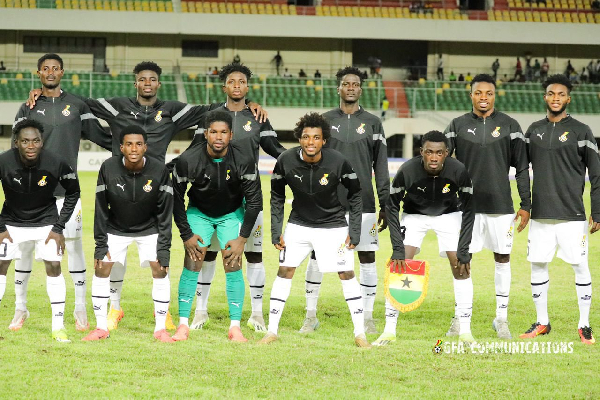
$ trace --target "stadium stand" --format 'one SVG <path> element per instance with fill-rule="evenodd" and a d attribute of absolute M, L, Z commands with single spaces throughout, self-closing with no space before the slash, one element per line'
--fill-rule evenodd
<path fill-rule="evenodd" d="M 0 8 L 4 7 L 9 8 L 50 8 L 63 9 L 86 10 L 121 11 L 135 11 L 158 12 L 173 12 L 173 3 L 169 0 L 74 0 L 0 0 Z"/>

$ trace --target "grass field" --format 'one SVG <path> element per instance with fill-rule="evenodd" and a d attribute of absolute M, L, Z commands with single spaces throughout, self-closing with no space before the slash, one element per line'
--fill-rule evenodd
<path fill-rule="evenodd" d="M 551 263 L 549 309 L 552 331 L 535 342 L 573 342 L 572 352 L 565 354 L 510 354 L 501 352 L 488 354 L 433 354 L 432 349 L 438 338 L 443 340 L 454 310 L 453 286 L 447 260 L 437 256 L 437 239 L 429 233 L 419 257 L 431 262 L 431 279 L 427 297 L 421 308 L 399 317 L 397 342 L 385 348 L 361 349 L 354 347 L 350 316 L 336 274 L 327 274 L 322 285 L 318 316 L 322 326 L 313 334 L 304 337 L 297 332 L 304 318 L 304 267 L 298 269 L 280 325 L 280 341 L 268 346 L 256 345 L 261 336 L 243 326 L 244 334 L 251 340 L 246 344 L 229 343 L 226 336 L 229 324 L 222 269 L 217 271 L 209 302 L 210 324 L 203 331 L 192 331 L 188 341 L 172 344 L 157 343 L 152 336 L 153 326 L 150 270 L 138 268 L 137 250 L 130 250 L 122 300 L 125 317 L 107 341 L 88 343 L 79 341 L 85 334 L 75 331 L 73 319 L 73 282 L 66 271 L 67 294 L 66 323 L 72 344 L 52 342 L 50 332 L 50 307 L 45 287 L 45 274 L 41 263 L 36 264 L 29 285 L 30 318 L 18 333 L 7 330 L 14 311 L 14 265 L 9 269 L 6 293 L 0 307 L 0 364 L 2 368 L 0 398 L 115 398 L 130 397 L 153 398 L 219 397 L 236 398 L 387 398 L 410 397 L 450 398 L 539 398 L 600 398 L 599 358 L 600 344 L 584 347 L 577 334 L 578 310 L 573 271 L 570 266 L 557 259 Z M 527 329 L 536 319 L 529 283 L 530 268 L 526 258 L 527 231 L 516 235 L 512 257 L 512 285 L 509 312 L 510 327 L 514 338 Z M 495 313 L 493 256 L 486 251 L 473 256 L 472 275 L 475 286 L 472 331 L 480 342 L 497 341 L 491 326 Z M 93 251 L 93 198 L 96 175 L 85 171 L 81 176 L 88 285 L 88 315 L 91 325 L 96 326 L 90 301 Z M 391 254 L 389 232 L 381 234 L 381 248 L 377 255 L 380 285 L 375 306 L 378 329 L 382 332 L 384 323 L 383 263 Z M 172 315 L 177 315 L 177 286 L 182 267 L 183 252 L 179 235 L 175 230 L 171 257 Z M 268 310 L 268 298 L 277 268 L 277 255 L 266 234 L 264 256 L 267 273 L 264 309 Z M 600 236 L 593 235 L 590 241 L 590 266 L 594 283 L 599 279 Z M 266 233 L 270 233 L 268 177 L 263 176 Z M 598 307 L 592 306 L 591 325 L 599 328 Z M 244 311 L 244 323 L 250 312 L 248 289 Z"/>

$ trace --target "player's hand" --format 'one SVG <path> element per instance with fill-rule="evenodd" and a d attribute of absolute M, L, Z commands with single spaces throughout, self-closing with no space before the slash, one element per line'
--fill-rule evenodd
<path fill-rule="evenodd" d="M 6 239 L 11 243 L 13 243 L 13 241 L 8 231 L 9 230 L 3 231 L 5 232 L 0 233 L 0 243 L 4 242 L 5 238 Z"/>
<path fill-rule="evenodd" d="M 592 234 L 599 230 L 600 230 L 600 222 L 595 222 L 592 217 L 593 216 L 590 216 L 589 221 L 590 230 L 590 234 Z"/>
<path fill-rule="evenodd" d="M 392 273 L 402 273 L 406 271 L 406 261 L 403 259 L 391 259 L 389 265 L 391 274 Z"/>
<path fill-rule="evenodd" d="M 94 269 L 102 269 L 104 265 L 103 264 L 103 260 L 95 259 L 94 262 Z M 112 262 L 111 261 L 110 251 L 109 253 L 108 250 L 105 256 L 108 260 L 108 262 Z"/>
<path fill-rule="evenodd" d="M 224 267 L 233 269 L 241 265 L 242 261 L 242 256 L 247 239 L 240 236 L 233 240 L 228 241 L 225 245 L 225 249 L 223 251 L 223 259 Z"/>
<path fill-rule="evenodd" d="M 258 103 L 253 102 L 249 102 L 248 105 L 249 108 L 255 117 L 255 118 L 258 122 L 262 123 L 266 122 L 266 121 L 268 117 L 268 112 L 261 107 Z"/>
<path fill-rule="evenodd" d="M 27 99 L 26 104 L 32 110 L 36 103 L 36 101 L 40 96 L 42 94 L 42 90 L 40 89 L 34 89 L 29 92 L 29 98 Z"/>
<path fill-rule="evenodd" d="M 191 260 L 195 262 L 203 259 L 206 249 L 201 248 L 198 244 L 198 242 L 204 244 L 202 239 L 199 235 L 195 234 L 189 239 L 184 242 L 184 246 L 187 253 Z"/>
<path fill-rule="evenodd" d="M 459 261 L 458 261 L 456 266 L 453 267 L 458 270 L 458 274 L 459 276 L 469 278 L 470 276 L 470 262 L 468 263 L 464 263 L 464 264 Z"/>
<path fill-rule="evenodd" d="M 45 242 L 47 245 L 50 240 L 54 240 L 57 246 L 57 255 L 61 255 L 64 253 L 65 247 L 65 239 L 63 234 L 59 234 L 51 230 Z"/>
<path fill-rule="evenodd" d="M 380 211 L 378 217 L 378 225 L 379 227 L 378 232 L 382 232 L 384 230 L 388 227 L 387 215 L 385 211 L 383 209 L 381 210 Z"/>
<path fill-rule="evenodd" d="M 275 243 L 274 245 L 277 250 L 282 251 L 286 246 L 282 235 L 281 234 L 279 241 L 280 239 L 279 243 Z"/>
<path fill-rule="evenodd" d="M 522 209 L 519 209 L 516 214 L 514 221 L 516 222 L 519 218 L 519 216 L 521 220 L 517 228 L 517 232 L 519 233 L 526 227 L 528 223 L 530 218 L 530 214 L 529 212 Z"/>
<path fill-rule="evenodd" d="M 346 248 L 350 250 L 351 250 L 355 248 L 356 246 L 355 244 L 351 244 L 350 241 L 350 237 L 348 234 L 346 241 L 345 240 Z"/>

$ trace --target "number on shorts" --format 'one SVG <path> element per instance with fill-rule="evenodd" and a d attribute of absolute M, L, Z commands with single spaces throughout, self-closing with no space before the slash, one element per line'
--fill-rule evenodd
<path fill-rule="evenodd" d="M 1 243 L 0 244 L 0 257 L 5 257 L 7 254 L 7 243 L 3 242 Z"/>
<path fill-rule="evenodd" d="M 279 258 L 279 262 L 282 263 L 286 260 L 285 259 L 286 247 L 284 247 L 283 250 L 280 250 Z"/>

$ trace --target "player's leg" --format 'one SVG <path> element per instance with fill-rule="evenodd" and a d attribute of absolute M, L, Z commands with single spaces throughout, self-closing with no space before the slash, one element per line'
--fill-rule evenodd
<path fill-rule="evenodd" d="M 207 309 L 207 305 L 210 293 L 211 284 L 215 274 L 216 266 L 217 251 L 209 251 L 214 248 L 218 250 L 218 241 L 215 235 L 211 239 L 212 244 L 207 251 L 202 264 L 202 268 L 199 273 L 198 278 L 196 292 L 197 298 L 196 309 L 194 319 L 189 329 L 202 329 L 208 323 L 209 319 Z M 186 253 L 184 259 L 184 265 L 188 265 L 193 264 L 193 262 Z"/>
<path fill-rule="evenodd" d="M 174 342 L 175 340 L 168 335 L 166 328 L 166 323 L 170 300 L 170 281 L 168 272 L 168 268 L 161 267 L 160 263 L 153 261 L 148 263 L 151 267 L 153 279 L 152 296 L 154 304 L 155 324 L 154 333 L 154 337 L 161 342 Z"/>
<path fill-rule="evenodd" d="M 263 315 L 263 297 L 265 281 L 265 270 L 263 262 L 262 253 L 263 225 L 263 214 L 261 210 L 258 216 L 250 236 L 245 247 L 245 255 L 247 263 L 247 277 L 250 290 L 251 306 L 252 312 L 247 324 L 251 328 L 258 332 L 266 332 L 266 328 Z"/>
<path fill-rule="evenodd" d="M 20 259 L 15 259 L 15 313 L 13 319 L 9 325 L 9 329 L 16 331 L 22 328 L 25 321 L 29 316 L 29 312 L 27 308 L 27 292 L 28 284 L 32 271 L 35 245 L 35 241 L 27 241 L 20 244 L 21 254 Z"/>
<path fill-rule="evenodd" d="M 92 302 L 94 313 L 96 320 L 96 328 L 83 338 L 82 341 L 94 341 L 109 338 L 109 333 L 107 316 L 108 314 L 108 302 L 110 295 L 110 276 L 114 263 L 109 261 L 106 257 L 94 265 L 94 275 L 92 281 Z M 109 251 L 111 254 L 111 259 L 117 259 L 118 252 L 113 244 L 112 248 L 109 244 Z M 125 246 L 125 254 L 127 248 Z"/>
<path fill-rule="evenodd" d="M 373 320 L 373 310 L 377 289 L 377 269 L 375 261 L 375 253 L 379 248 L 379 244 L 377 220 L 377 214 L 373 213 L 362 213 L 361 237 L 359 245 L 354 249 L 357 251 L 360 264 L 360 282 L 364 313 L 365 327 L 365 332 L 369 334 L 374 334 L 378 333 Z"/>
<path fill-rule="evenodd" d="M 7 272 L 11 262 L 11 260 L 0 260 L 0 306 L 5 293 L 6 285 L 6 279 Z M 2 256 L 2 254 L 6 255 L 6 252 L 2 250 L 3 247 L 7 247 L 5 243 L 0 243 L 0 256 Z"/>
<path fill-rule="evenodd" d="M 124 312 L 120 304 L 124 278 L 127 267 L 125 258 L 123 264 L 119 263 L 113 266 L 109 279 L 110 291 L 110 309 L 108 315 L 108 330 L 117 330 L 119 321 L 124 317 Z"/>
<path fill-rule="evenodd" d="M 306 316 L 302 326 L 299 331 L 301 333 L 308 333 L 312 332 L 318 328 L 319 324 L 317 317 L 317 306 L 320 288 L 322 282 L 323 274 L 319 271 L 318 264 L 313 250 L 310 256 L 307 265 L 305 281 L 306 311 Z"/>
<path fill-rule="evenodd" d="M 364 323 L 363 304 L 360 287 L 353 270 L 337 272 L 339 277 L 340 277 L 344 296 L 350 312 L 354 328 L 355 343 L 358 347 L 369 348 L 372 346 L 368 341 L 364 332 Z"/>
<path fill-rule="evenodd" d="M 64 325 L 64 315 L 66 296 L 66 286 L 64 278 L 61 272 L 61 265 L 60 261 L 54 261 L 44 260 L 47 276 L 47 293 L 50 301 L 52 313 L 52 338 L 60 342 L 70 343 Z"/>

